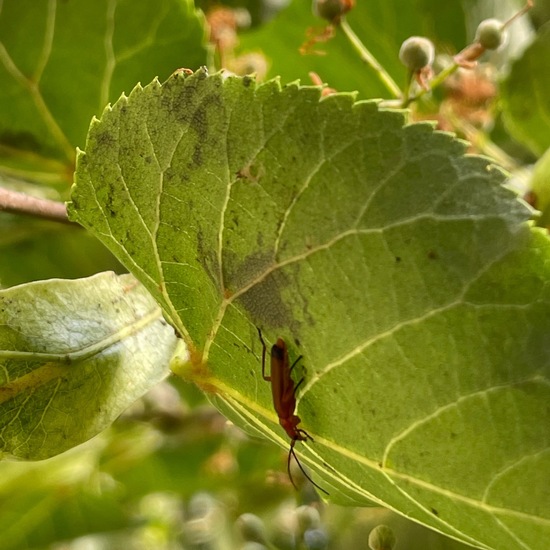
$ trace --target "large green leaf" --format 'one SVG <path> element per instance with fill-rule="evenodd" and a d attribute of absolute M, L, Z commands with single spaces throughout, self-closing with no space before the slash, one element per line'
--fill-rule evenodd
<path fill-rule="evenodd" d="M 150 290 L 191 349 L 191 362 L 172 363 L 176 371 L 200 384 L 229 418 L 288 447 L 288 441 L 273 410 L 269 385 L 262 379 L 257 325 L 271 343 L 280 335 L 289 345 L 291 358 L 304 356 L 297 412 L 316 443 L 297 444 L 301 456 L 321 477 L 320 482 L 337 502 L 380 503 L 452 537 L 483 548 L 542 550 L 550 533 L 548 479 L 550 320 L 548 277 L 550 249 L 545 235 L 529 228 L 530 210 L 501 185 L 505 176 L 486 159 L 465 155 L 465 144 L 427 124 L 407 125 L 402 112 L 384 110 L 374 101 L 355 102 L 352 94 L 338 94 L 319 101 L 320 89 L 269 82 L 258 87 L 252 79 L 197 73 L 192 76 L 176 75 L 162 85 L 156 81 L 120 100 L 91 125 L 85 153 L 79 155 L 70 215 L 97 235 Z"/>
<path fill-rule="evenodd" d="M 57 280 L 27 284 L 0 292 L 0 450 L 8 456 L 33 460 L 47 458 L 82 443 L 110 425 L 120 413 L 155 384 L 167 375 L 169 362 L 177 341 L 172 329 L 166 324 L 158 307 L 144 288 L 131 276 L 106 273 L 87 279 L 73 281 Z"/>

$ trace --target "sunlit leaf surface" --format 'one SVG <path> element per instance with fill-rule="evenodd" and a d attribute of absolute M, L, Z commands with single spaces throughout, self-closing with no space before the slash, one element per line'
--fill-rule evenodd
<path fill-rule="evenodd" d="M 304 355 L 295 380 L 302 376 L 297 412 L 314 441 L 296 447 L 335 502 L 381 503 L 419 522 L 472 545 L 497 549 L 525 548 L 542 550 L 550 533 L 548 480 L 550 426 L 548 243 L 544 235 L 528 228 L 529 209 L 501 186 L 505 176 L 485 159 L 466 155 L 464 144 L 426 124 L 405 125 L 404 113 L 381 109 L 375 101 L 354 103 L 353 95 L 332 95 L 320 101 L 320 90 L 270 82 L 259 86 L 251 79 L 201 73 L 174 76 L 161 86 L 157 81 L 121 99 L 91 126 L 85 153 L 80 154 L 70 210 L 72 217 L 96 234 L 151 292 L 191 349 L 191 362 L 173 368 L 203 387 L 226 416 L 287 446 L 289 439 L 277 423 L 268 384 L 261 378 L 259 325 L 269 343 L 282 336 L 289 346 L 291 359 Z"/>

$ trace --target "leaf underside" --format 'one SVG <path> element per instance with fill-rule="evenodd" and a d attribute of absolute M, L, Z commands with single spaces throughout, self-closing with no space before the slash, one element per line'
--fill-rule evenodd
<path fill-rule="evenodd" d="M 177 342 L 174 332 L 163 319 L 160 309 L 145 289 L 130 275 L 119 276 L 108 272 L 86 279 L 71 281 L 57 279 L 18 286 L 0 292 L 0 450 L 4 455 L 22 459 L 38 460 L 51 457 L 86 441 L 108 427 L 125 409 L 168 374 L 168 364 Z"/>
<path fill-rule="evenodd" d="M 156 81 L 122 98 L 91 125 L 85 152 L 80 153 L 69 213 L 102 240 L 161 303 L 165 316 L 190 345 L 193 362 L 186 374 L 209 391 L 215 404 L 231 419 L 288 447 L 288 437 L 277 424 L 268 384 L 261 378 L 259 326 L 269 342 L 283 336 L 293 358 L 304 356 L 297 412 L 315 443 L 300 443 L 295 447 L 336 501 L 358 504 L 380 503 L 447 535 L 481 548 L 543 548 L 543 539 L 550 536 L 549 495 L 544 488 L 550 466 L 549 438 L 549 340 L 548 243 L 545 236 L 528 228 L 529 210 L 501 185 L 505 176 L 485 159 L 465 154 L 465 144 L 425 123 L 406 125 L 404 113 L 382 109 L 375 101 L 355 102 L 352 94 L 336 94 L 320 100 L 320 89 L 271 81 L 258 86 L 253 79 L 200 73 L 175 75 L 162 85 Z"/>

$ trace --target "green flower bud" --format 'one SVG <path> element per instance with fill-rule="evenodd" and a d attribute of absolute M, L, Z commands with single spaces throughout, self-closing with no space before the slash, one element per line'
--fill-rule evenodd
<path fill-rule="evenodd" d="M 387 526 L 382 524 L 379 525 L 370 532 L 368 540 L 369 548 L 373 550 L 392 550 L 395 546 L 396 542 L 396 538 L 392 530 Z"/>
<path fill-rule="evenodd" d="M 258 516 L 248 513 L 243 514 L 237 519 L 236 524 L 244 540 L 260 543 L 266 543 L 266 535 L 263 521 Z"/>
<path fill-rule="evenodd" d="M 328 547 L 328 537 L 326 533 L 323 529 L 316 528 L 307 530 L 304 534 L 304 544 L 308 550 L 326 550 Z"/>
<path fill-rule="evenodd" d="M 333 23 L 338 23 L 343 15 L 353 8 L 356 0 L 313 0 L 313 10 L 314 14 Z"/>
<path fill-rule="evenodd" d="M 413 36 L 404 41 L 399 52 L 399 58 L 404 65 L 412 72 L 416 72 L 433 63 L 435 52 L 433 43 L 428 39 L 423 37 Z"/>
<path fill-rule="evenodd" d="M 502 22 L 496 19 L 486 19 L 480 23 L 476 31 L 475 40 L 484 48 L 490 50 L 495 50 L 502 44 L 505 38 L 505 33 Z"/>
<path fill-rule="evenodd" d="M 321 524 L 321 520 L 320 515 L 318 510 L 312 506 L 304 505 L 297 508 L 296 513 L 297 518 L 300 529 L 300 531 L 304 532 L 309 529 L 314 529 L 318 528 Z"/>

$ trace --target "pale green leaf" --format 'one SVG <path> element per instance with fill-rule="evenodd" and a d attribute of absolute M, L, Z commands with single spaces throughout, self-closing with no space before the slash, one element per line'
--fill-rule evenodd
<path fill-rule="evenodd" d="M 550 371 L 549 246 L 546 236 L 529 228 L 530 210 L 501 185 L 506 178 L 486 159 L 465 154 L 465 144 L 427 124 L 406 125 L 404 113 L 381 109 L 375 101 L 355 102 L 351 94 L 332 95 L 320 101 L 320 90 L 272 81 L 258 87 L 252 79 L 200 73 L 174 76 L 161 86 L 157 81 L 124 97 L 91 125 L 85 153 L 79 155 L 70 215 L 95 233 L 147 287 L 191 348 L 191 363 L 173 361 L 174 370 L 200 384 L 229 418 L 288 447 L 289 438 L 277 423 L 268 383 L 262 379 L 258 325 L 269 343 L 282 336 L 290 348 L 290 360 L 304 356 L 293 377 L 304 376 L 296 412 L 315 441 L 295 446 L 334 501 L 361 504 L 380 503 L 451 537 L 482 548 L 543 550 L 550 531 L 550 498 L 545 484 L 550 470 Z"/>
<path fill-rule="evenodd" d="M 117 276 L 111 272 L 85 279 L 72 281 L 54 280 L 23 285 L 0 292 L 0 450 L 8 456 L 33 460 L 47 458 L 86 441 L 111 424 L 122 411 L 168 374 L 168 365 L 177 341 L 172 329 L 165 322 L 158 306 L 140 284 L 131 275 Z"/>

